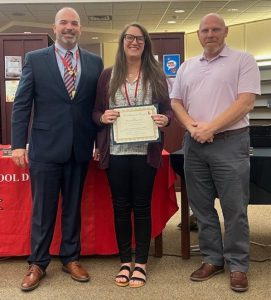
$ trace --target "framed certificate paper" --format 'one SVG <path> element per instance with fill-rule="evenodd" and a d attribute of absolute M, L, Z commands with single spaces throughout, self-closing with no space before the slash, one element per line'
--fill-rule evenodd
<path fill-rule="evenodd" d="M 144 105 L 140 106 L 117 107 L 113 109 L 117 111 L 121 114 L 113 124 L 113 140 L 114 144 L 128 143 L 139 142 L 152 142 L 160 140 L 160 132 L 157 126 L 151 117 L 152 114 L 157 114 L 157 105 Z"/>

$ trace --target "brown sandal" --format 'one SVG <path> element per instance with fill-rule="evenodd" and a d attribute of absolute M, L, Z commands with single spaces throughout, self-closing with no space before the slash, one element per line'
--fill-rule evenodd
<path fill-rule="evenodd" d="M 136 288 L 144 286 L 146 283 L 146 279 L 142 278 L 133 276 L 130 279 L 129 286 L 133 288 Z M 137 271 L 143 274 L 145 277 L 146 278 L 146 272 L 143 268 L 139 267 L 135 267 L 133 271 Z M 138 283 L 132 282 L 134 283 L 130 282 L 134 280 L 139 282 L 136 282 Z"/>
<path fill-rule="evenodd" d="M 119 278 L 124 278 L 125 280 L 126 281 L 119 282 L 115 280 L 116 285 L 122 287 L 128 286 L 129 285 L 129 281 L 130 277 L 131 269 L 128 265 L 125 265 L 121 266 L 121 267 L 119 271 L 120 273 L 122 270 L 126 270 L 129 271 L 129 276 L 129 277 L 128 276 L 124 275 L 118 275 L 115 277 L 116 279 Z"/>

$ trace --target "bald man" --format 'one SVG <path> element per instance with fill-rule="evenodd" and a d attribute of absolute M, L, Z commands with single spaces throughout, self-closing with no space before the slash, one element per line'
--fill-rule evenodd
<path fill-rule="evenodd" d="M 53 28 L 56 36 L 56 43 L 49 47 L 31 52 L 26 55 L 24 68 L 14 102 L 12 118 L 12 138 L 13 160 L 19 166 L 29 165 L 33 203 L 31 235 L 31 254 L 28 259 L 29 267 L 21 285 L 22 291 L 29 291 L 35 289 L 45 275 L 46 269 L 50 261 L 49 250 L 54 230 L 60 193 L 62 198 L 62 218 L 61 222 L 62 236 L 59 255 L 65 272 L 70 273 L 73 279 L 80 282 L 89 281 L 89 275 L 86 269 L 79 263 L 80 249 L 80 231 L 81 217 L 80 212 L 82 191 L 89 161 L 92 157 L 94 140 L 96 135 L 96 127 L 91 118 L 96 92 L 97 81 L 103 68 L 103 64 L 101 58 L 79 47 L 77 43 L 81 33 L 80 19 L 78 13 L 72 8 L 66 7 L 57 12 Z M 28 130 L 32 108 L 33 108 L 33 120 L 29 142 L 29 153 L 26 149 Z"/>
<path fill-rule="evenodd" d="M 250 172 L 249 147 L 249 125 L 248 112 L 253 108 L 256 94 L 260 94 L 260 79 L 258 67 L 253 57 L 246 53 L 230 49 L 224 44 L 228 33 L 228 28 L 220 15 L 212 13 L 203 17 L 199 26 L 198 37 L 203 49 L 203 54 L 184 62 L 178 72 L 171 95 L 172 101 L 172 107 L 178 120 L 183 123 L 187 131 L 184 138 L 184 160 L 187 191 L 190 205 L 197 219 L 199 230 L 199 244 L 203 259 L 202 266 L 191 274 L 190 279 L 194 281 L 204 281 L 224 271 L 224 264 L 227 263 L 230 271 L 230 285 L 233 290 L 239 292 L 246 291 L 248 287 L 247 273 L 249 265 L 249 230 L 247 214 L 247 207 L 249 200 L 249 176 Z M 217 194 L 220 201 L 223 213 L 225 230 L 224 239 L 222 237 L 219 219 L 214 205 Z"/>

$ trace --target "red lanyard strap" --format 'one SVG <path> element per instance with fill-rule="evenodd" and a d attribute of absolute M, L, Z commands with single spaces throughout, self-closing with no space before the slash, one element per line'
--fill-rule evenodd
<path fill-rule="evenodd" d="M 135 101 L 137 98 L 138 89 L 139 85 L 140 77 L 140 72 L 142 71 L 139 71 L 138 77 L 137 79 L 135 91 L 134 96 Z M 127 85 L 125 81 L 124 87 L 125 89 L 125 93 L 126 99 L 129 105 L 131 106 L 131 104 L 130 99 L 128 94 Z"/>
<path fill-rule="evenodd" d="M 71 74 L 72 75 L 75 77 L 77 72 L 79 56 L 79 51 L 77 48 L 76 55 L 76 64 L 74 68 L 71 67 L 73 66 L 70 66 L 66 59 L 61 55 L 58 48 L 55 48 L 55 51 L 59 56 L 64 66 Z"/>

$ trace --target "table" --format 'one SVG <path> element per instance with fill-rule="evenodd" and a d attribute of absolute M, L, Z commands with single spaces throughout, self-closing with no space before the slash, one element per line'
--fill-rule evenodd
<path fill-rule="evenodd" d="M 190 257 L 190 237 L 189 214 L 189 208 L 186 188 L 184 172 L 183 166 L 184 162 L 184 153 L 182 149 L 179 150 L 170 154 L 170 156 L 171 164 L 175 172 L 180 176 L 181 180 L 180 179 L 181 187 L 181 220 L 182 224 L 181 229 L 181 255 L 183 259 L 189 259 Z"/>
<path fill-rule="evenodd" d="M 249 204 L 257 204 L 261 205 L 266 204 L 271 204 L 271 183 L 270 179 L 271 175 L 271 148 L 251 148 L 250 162 L 251 166 L 250 171 L 250 199 Z M 171 164 L 174 170 L 181 178 L 181 215 L 182 219 L 181 236 L 182 247 L 181 249 L 182 257 L 186 259 L 190 258 L 190 240 L 189 217 L 189 209 L 185 181 L 183 166 L 184 162 L 184 153 L 182 149 L 170 154 Z"/>
<path fill-rule="evenodd" d="M 30 232 L 31 210 L 31 195 L 28 168 L 20 168 L 15 165 L 10 157 L 3 157 L 0 150 L 0 256 L 22 256 L 30 254 Z M 98 169 L 97 162 L 91 161 L 84 188 L 82 203 L 82 229 L 81 234 L 82 248 L 81 255 L 108 255 L 117 254 L 118 252 L 115 236 L 112 204 L 110 192 L 105 171 Z M 163 166 L 158 171 L 155 181 L 152 199 L 152 237 L 156 239 L 156 256 L 162 256 L 162 231 L 170 218 L 178 209 L 174 185 L 176 176 L 170 165 L 169 153 L 163 151 Z M 60 216 L 61 210 L 59 207 L 55 231 L 50 250 L 51 255 L 58 255 L 61 237 L 60 226 Z M 0 148 L 6 148 L 0 144 Z"/>
<path fill-rule="evenodd" d="M 271 148 L 253 148 L 251 153 L 250 160 L 251 165 L 250 176 L 250 200 L 249 204 L 257 205 L 258 204 L 263 205 L 267 204 L 271 204 Z"/>

